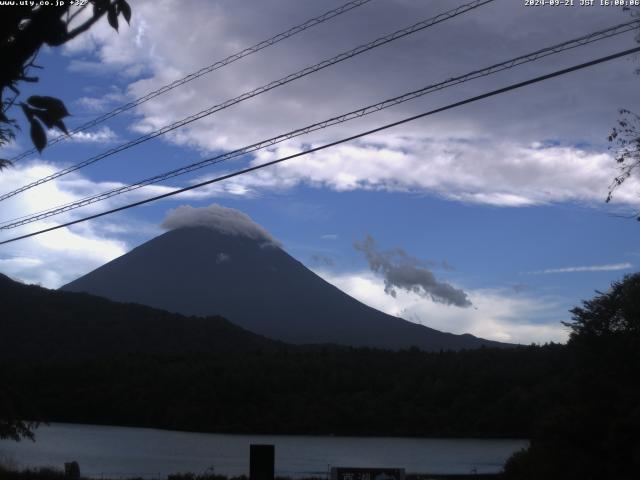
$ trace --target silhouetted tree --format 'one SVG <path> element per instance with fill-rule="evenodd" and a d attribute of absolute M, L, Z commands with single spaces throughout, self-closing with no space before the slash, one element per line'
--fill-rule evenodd
<path fill-rule="evenodd" d="M 572 316 L 572 321 L 563 323 L 572 329 L 571 342 L 577 342 L 595 338 L 618 337 L 634 341 L 640 340 L 640 273 L 626 276 L 622 281 L 612 283 L 611 289 L 605 293 L 599 292 L 595 299 L 583 301 L 583 307 L 577 307 L 571 310 Z"/>
<path fill-rule="evenodd" d="M 626 109 L 620 109 L 620 117 L 617 124 L 612 130 L 608 138 L 615 156 L 615 160 L 618 166 L 620 172 L 613 180 L 609 187 L 609 191 L 606 200 L 608 203 L 612 200 L 615 190 L 623 184 L 640 166 L 640 116 Z M 640 222 L 640 213 L 635 216 Z"/>
<path fill-rule="evenodd" d="M 630 110 L 624 109 L 619 110 L 620 117 L 617 124 L 610 133 L 608 139 L 620 172 L 611 182 L 606 200 L 607 203 L 611 201 L 616 189 L 622 185 L 640 166 L 640 116 Z M 629 11 L 632 17 L 640 17 L 640 9 L 636 8 L 624 7 L 623 11 Z M 640 43 L 640 34 L 637 34 L 635 38 L 636 42 Z M 636 219 L 640 222 L 640 212 L 636 214 Z M 635 73 L 640 74 L 640 67 Z"/>
<path fill-rule="evenodd" d="M 37 426 L 39 422 L 32 420 L 26 422 L 23 418 L 34 417 L 36 412 L 31 408 L 32 403 L 28 401 L 10 385 L 9 378 L 5 369 L 6 365 L 3 365 L 0 369 L 0 439 L 11 439 L 18 441 L 23 438 L 34 439 L 33 431 Z"/>
<path fill-rule="evenodd" d="M 573 330 L 568 344 L 572 373 L 567 379 L 564 387 L 568 394 L 565 400 L 559 400 L 556 406 L 539 425 L 528 450 L 515 455 L 507 464 L 506 477 L 510 479 L 585 479 L 608 478 L 622 480 L 637 478 L 640 466 L 640 346 L 640 272 L 614 283 L 608 292 L 599 292 L 595 298 L 583 302 L 583 306 L 574 308 L 572 321 L 566 324 Z"/>
<path fill-rule="evenodd" d="M 42 45 L 59 46 L 85 32 L 105 14 L 110 25 L 117 30 L 120 15 L 129 23 L 131 15 L 131 9 L 126 0 L 88 0 L 71 12 L 71 2 L 67 1 L 62 5 L 41 5 L 39 1 L 32 5 L 3 6 L 0 18 L 0 146 L 14 139 L 18 125 L 15 119 L 9 117 L 9 109 L 16 105 L 20 106 L 30 125 L 30 136 L 35 147 L 40 151 L 47 145 L 46 128 L 56 128 L 67 133 L 63 120 L 69 113 L 61 100 L 48 96 L 31 96 L 24 102 L 18 102 L 20 91 L 18 87 L 20 82 L 37 82 L 39 78 L 30 74 L 33 68 L 42 68 L 33 63 Z M 0 169 L 7 167 L 11 163 L 5 159 L 0 159 Z M 76 25 L 72 22 L 78 18 L 84 19 Z M 86 7 L 93 8 L 87 16 Z"/>

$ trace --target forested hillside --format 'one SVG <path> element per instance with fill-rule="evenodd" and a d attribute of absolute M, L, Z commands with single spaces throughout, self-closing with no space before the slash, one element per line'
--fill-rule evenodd
<path fill-rule="evenodd" d="M 292 346 L 252 334 L 218 317 L 187 317 L 137 305 L 117 303 L 86 294 L 53 291 L 34 286 L 27 286 L 0 276 L 0 302 L 5 310 L 0 323 L 0 381 L 10 388 L 10 397 L 14 417 L 54 421 L 146 426 L 196 431 L 381 435 L 527 437 L 536 418 L 563 395 L 563 379 L 569 365 L 562 345 L 426 353 L 416 348 L 395 352 L 376 349 L 330 346 Z"/>
<path fill-rule="evenodd" d="M 56 421 L 143 426 L 196 431 L 310 434 L 496 437 L 528 437 L 536 420 L 564 396 L 568 359 L 561 345 L 542 347 L 522 347 L 515 349 L 484 349 L 460 352 L 426 353 L 415 350 L 396 352 L 368 349 L 318 348 L 308 349 L 284 347 L 275 351 L 168 356 L 130 355 L 79 362 L 60 362 L 21 361 L 3 365 L 5 370 L 2 374 L 34 407 L 39 418 Z"/>
<path fill-rule="evenodd" d="M 279 343 L 247 331 L 220 317 L 189 317 L 135 304 L 118 303 L 91 295 L 50 290 L 36 286 L 18 283 L 0 274 L 0 360 L 54 360 L 59 359 L 76 360 L 122 354 L 137 353 L 171 354 L 244 351 L 275 348 Z"/>

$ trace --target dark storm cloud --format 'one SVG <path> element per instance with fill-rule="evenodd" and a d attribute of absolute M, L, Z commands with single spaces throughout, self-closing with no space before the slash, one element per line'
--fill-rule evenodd
<path fill-rule="evenodd" d="M 433 273 L 425 267 L 426 263 L 408 255 L 404 249 L 398 248 L 385 251 L 379 251 L 372 236 L 368 235 L 363 241 L 354 243 L 355 248 L 364 253 L 372 271 L 383 275 L 385 284 L 385 292 L 392 296 L 396 297 L 396 288 L 419 294 L 424 297 L 429 297 L 436 302 L 463 307 L 469 307 L 473 305 L 463 290 L 454 287 L 446 282 L 438 281 Z"/>

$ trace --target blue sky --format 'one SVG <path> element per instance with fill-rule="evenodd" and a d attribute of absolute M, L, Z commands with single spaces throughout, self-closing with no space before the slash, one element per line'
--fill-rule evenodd
<path fill-rule="evenodd" d="M 221 184 L 0 248 L 0 271 L 18 279 L 56 288 L 163 232 L 159 226 L 170 209 L 186 204 L 201 208 L 215 203 L 245 212 L 282 242 L 284 249 L 326 279 L 371 306 L 438 329 L 524 343 L 565 340 L 567 332 L 558 322 L 569 319 L 568 309 L 636 269 L 640 262 L 639 223 L 623 217 L 639 210 L 640 181 L 633 177 L 608 205 L 603 202 L 615 169 L 606 139 L 621 107 L 637 111 L 638 59 L 623 59 L 438 115 Z M 497 0 L 472 12 L 287 85 L 1 203 L 2 220 L 17 217 L 162 172 L 478 68 L 628 20 L 629 15 L 613 7 L 526 8 L 518 2 Z M 131 27 L 123 25 L 117 34 L 104 21 L 66 47 L 42 51 L 37 62 L 43 66 L 40 84 L 23 86 L 23 96 L 46 93 L 63 99 L 73 115 L 67 122 L 70 127 L 341 4 L 337 1 L 318 2 L 271 0 L 256 2 L 135 2 Z M 292 72 L 455 6 L 451 1 L 416 2 L 373 0 L 368 4 L 151 101 L 100 126 L 76 140 L 62 142 L 0 174 L 0 186 L 4 192 Z M 245 158 L 204 170 L 36 224 L 0 233 L 3 239 L 159 193 L 247 165 L 266 161 L 514 82 L 634 46 L 633 34 L 627 34 L 447 90 L 369 117 L 296 139 Z M 372 271 L 363 253 L 353 246 L 370 234 L 381 252 L 401 248 L 441 281 L 467 292 L 473 307 L 452 306 L 425 291 L 399 290 L 395 297 L 385 293 L 382 274 Z M 26 135 L 20 135 L 16 143 L 3 148 L 2 157 L 9 157 L 31 146 Z"/>

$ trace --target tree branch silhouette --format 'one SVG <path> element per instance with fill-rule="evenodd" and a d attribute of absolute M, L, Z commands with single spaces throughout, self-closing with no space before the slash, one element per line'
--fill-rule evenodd
<path fill-rule="evenodd" d="M 16 138 L 16 132 L 20 130 L 17 121 L 7 113 L 15 106 L 20 93 L 18 86 L 21 82 L 36 83 L 40 78 L 29 74 L 31 69 L 40 68 L 34 61 L 42 45 L 60 46 L 87 31 L 105 15 L 109 23 L 117 32 L 121 16 L 129 23 L 131 16 L 131 9 L 126 0 L 89 0 L 86 4 L 78 8 L 71 14 L 71 5 L 49 6 L 35 5 L 37 6 L 19 5 L 3 9 L 3 14 L 0 20 L 0 66 L 0 146 L 7 144 Z M 30 125 L 30 137 L 35 147 L 41 152 L 47 145 L 46 129 L 56 128 L 67 134 L 63 119 L 70 114 L 59 99 L 47 96 L 31 96 L 26 101 L 18 103 Z M 70 24 L 84 11 L 89 4 L 93 7 L 90 17 L 71 29 Z M 0 159 L 0 170 L 11 165 L 10 160 Z M 7 91 L 14 93 L 7 99 Z"/>

